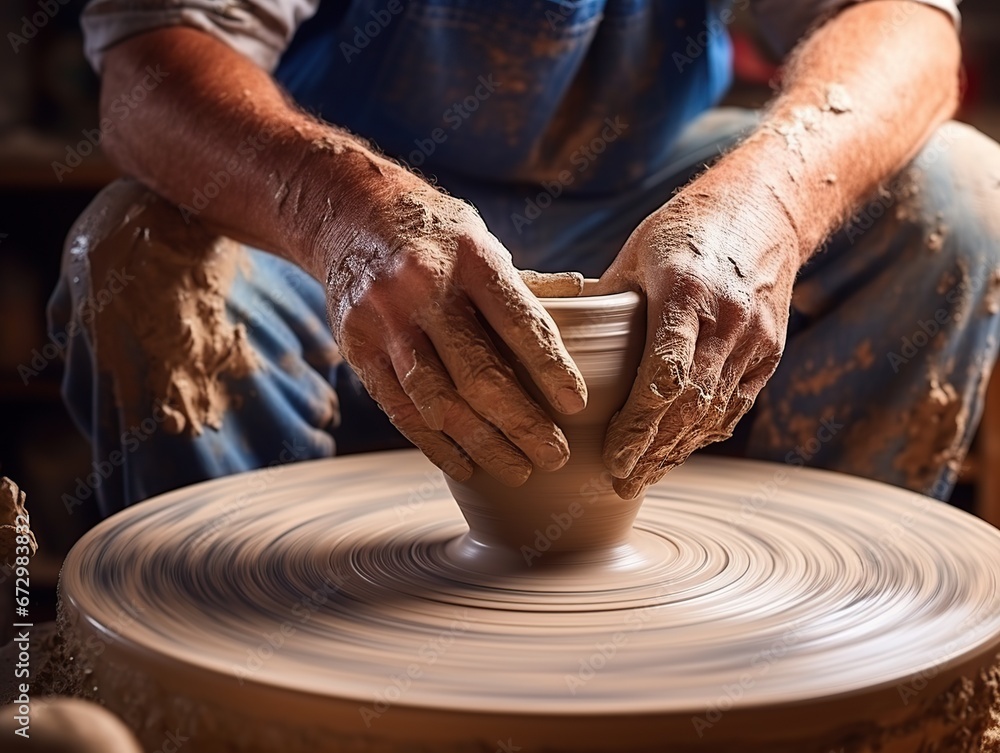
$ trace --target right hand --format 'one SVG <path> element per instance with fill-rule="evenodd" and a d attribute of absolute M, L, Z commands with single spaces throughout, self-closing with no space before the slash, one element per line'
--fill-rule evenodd
<path fill-rule="evenodd" d="M 479 313 L 522 363 L 551 406 L 565 414 L 575 413 L 586 406 L 587 393 L 583 378 L 565 349 L 555 325 L 512 264 L 510 254 L 489 231 L 474 208 L 435 189 L 419 177 L 402 171 L 392 176 L 393 189 L 373 192 L 346 232 L 337 232 L 327 256 L 327 297 L 330 322 L 341 352 L 395 426 L 442 470 L 460 482 L 471 476 L 474 462 L 506 485 L 517 486 L 525 482 L 534 465 L 543 470 L 558 470 L 570 457 L 566 437 L 546 412 L 528 396 L 511 367 L 497 351 L 477 317 Z M 577 282 L 581 278 L 576 274 L 535 277 L 542 285 Z"/>

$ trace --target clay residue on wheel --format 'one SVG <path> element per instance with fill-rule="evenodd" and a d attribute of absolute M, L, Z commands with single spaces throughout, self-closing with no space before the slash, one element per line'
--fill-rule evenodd
<path fill-rule="evenodd" d="M 915 707 L 915 711 L 894 723 L 882 726 L 874 723 L 860 727 L 852 733 L 818 749 L 815 753 L 905 753 L 1000 753 L 1000 713 L 1000 667 L 995 663 L 972 677 L 959 677 L 941 693 L 919 704 L 916 699 L 908 698 L 909 704 Z"/>
<path fill-rule="evenodd" d="M 244 324 L 231 324 L 226 313 L 226 298 L 245 253 L 237 242 L 216 235 L 137 184 L 127 182 L 116 190 L 104 192 L 86 214 L 94 218 L 70 232 L 70 257 L 90 259 L 89 305 L 95 313 L 92 326 L 98 370 L 111 378 L 125 423 L 140 422 L 154 406 L 161 406 L 168 432 L 198 435 L 205 426 L 218 428 L 230 400 L 227 379 L 245 377 L 257 367 Z"/>

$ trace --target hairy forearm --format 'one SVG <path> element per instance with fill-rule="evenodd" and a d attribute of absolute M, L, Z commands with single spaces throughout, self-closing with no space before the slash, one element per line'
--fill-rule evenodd
<path fill-rule="evenodd" d="M 935 128 L 951 116 L 958 100 L 960 48 L 952 20 L 939 10 L 907 0 L 883 0 L 863 3 L 845 9 L 801 43 L 785 67 L 782 87 L 755 132 L 696 182 L 704 190 L 730 191 L 733 184 L 748 188 L 747 201 L 771 200 L 792 227 L 803 263 L 821 246 L 825 237 L 848 218 L 853 209 L 914 156 Z"/>
<path fill-rule="evenodd" d="M 331 234 L 351 234 L 364 219 L 368 197 L 382 189 L 386 175 L 402 169 L 373 153 L 364 143 L 295 109 L 268 74 L 220 41 L 194 29 L 170 28 L 139 35 L 116 46 L 106 55 L 102 84 L 102 113 L 116 125 L 107 135 L 103 147 L 117 166 L 181 207 L 187 219 L 201 221 L 227 235 L 292 259 L 318 278 L 326 273 Z M 147 66 L 157 66 L 166 76 L 125 119 L 118 116 L 110 108 L 144 79 Z"/>

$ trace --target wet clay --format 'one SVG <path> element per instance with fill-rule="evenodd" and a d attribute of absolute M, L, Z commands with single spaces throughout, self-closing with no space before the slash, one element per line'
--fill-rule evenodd
<path fill-rule="evenodd" d="M 960 464 L 959 443 L 969 419 L 969 407 L 960 397 L 953 385 L 947 382 L 941 382 L 937 374 L 930 374 L 929 390 L 920 402 L 915 405 L 907 426 L 907 440 L 896 461 L 896 467 L 906 472 L 909 483 L 915 486 L 934 476 L 939 468 L 946 466 L 957 472 Z"/>
<path fill-rule="evenodd" d="M 519 379 L 564 433 L 570 449 L 569 461 L 555 471 L 532 473 L 522 485 L 511 489 L 477 467 L 466 481 L 449 480 L 449 486 L 469 525 L 469 536 L 454 548 L 458 556 L 472 559 L 465 566 L 511 570 L 542 556 L 608 556 L 610 550 L 630 546 L 633 520 L 643 501 L 641 493 L 628 501 L 618 496 L 601 455 L 611 417 L 624 405 L 634 380 L 645 342 L 645 306 L 639 293 L 627 292 L 614 295 L 542 298 L 542 302 L 556 324 L 566 348 L 584 377 L 589 395 L 586 409 L 568 416 L 552 408 L 538 389 L 531 389 L 531 378 L 499 340 L 496 345 L 514 363 Z M 545 540 L 535 545 L 536 533 L 552 527 L 559 532 L 539 537 Z M 547 286 L 546 292 L 556 292 L 558 280 Z"/>
<path fill-rule="evenodd" d="M 99 373 L 111 379 L 126 424 L 137 424 L 159 406 L 165 416 L 164 427 L 174 433 L 200 434 L 204 427 L 218 427 L 229 401 L 226 379 L 244 377 L 257 367 L 244 324 L 231 324 L 225 309 L 226 296 L 243 255 L 242 245 L 216 234 L 134 181 L 122 180 L 103 191 L 71 231 L 67 240 L 68 260 L 75 284 L 74 302 L 90 315 L 83 317 L 91 330 Z M 143 384 L 153 403 L 145 403 Z"/>
<path fill-rule="evenodd" d="M 72 666 L 87 693 L 124 718 L 151 748 L 167 729 L 181 729 L 197 751 L 483 751 L 501 740 L 524 751 L 608 751 L 653 751 L 722 751 L 901 753 L 917 750 L 962 753 L 978 750 L 996 694 L 995 662 L 1000 643 L 1000 584 L 980 574 L 1000 571 L 1000 532 L 960 511 L 906 491 L 839 474 L 743 461 L 695 458 L 628 503 L 616 495 L 600 455 L 606 427 L 625 399 L 644 343 L 644 306 L 639 294 L 542 299 L 590 392 L 587 409 L 569 417 L 554 410 L 512 357 L 521 381 L 564 432 L 573 455 L 559 470 L 533 473 L 522 487 L 511 490 L 477 468 L 465 482 L 446 479 L 415 450 L 318 461 L 209 481 L 129 508 L 93 529 L 69 554 L 61 577 L 61 617 Z M 860 344 L 855 359 L 870 361 L 870 348 Z M 552 281 L 574 293 L 576 281 Z"/>
<path fill-rule="evenodd" d="M 68 557 L 61 581 L 62 607 L 76 660 L 95 696 L 139 731 L 148 747 L 183 720 L 191 751 L 404 750 L 475 751 L 509 738 L 524 751 L 599 751 L 651 751 L 675 741 L 675 750 L 780 752 L 974 750 L 987 723 L 1000 630 L 1000 583 L 982 574 L 1000 571 L 1000 532 L 958 510 L 903 490 L 843 475 L 806 469 L 785 476 L 780 465 L 696 457 L 648 490 L 630 549 L 569 561 L 545 554 L 545 536 L 555 540 L 585 522 L 589 511 L 541 530 L 527 543 L 542 554 L 505 573 L 454 555 L 468 530 L 438 472 L 415 450 L 317 461 L 211 481 L 127 509 L 89 532 Z M 237 514 L 230 509 L 236 495 L 247 501 Z"/>

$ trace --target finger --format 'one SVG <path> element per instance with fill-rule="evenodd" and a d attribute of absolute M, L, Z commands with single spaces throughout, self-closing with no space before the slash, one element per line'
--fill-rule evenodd
<path fill-rule="evenodd" d="M 635 498 L 647 487 L 663 478 L 668 472 L 678 465 L 664 459 L 654 464 L 650 462 L 649 467 L 625 479 L 614 478 L 611 483 L 618 496 L 624 500 L 630 500 Z"/>
<path fill-rule="evenodd" d="M 629 473 L 618 486 L 619 493 L 635 496 L 655 477 L 662 477 L 668 468 L 678 464 L 688 456 L 679 457 L 676 448 L 708 442 L 708 437 L 716 435 L 721 415 L 716 416 L 711 413 L 720 376 L 726 363 L 726 355 L 731 347 L 728 341 L 712 334 L 698 338 L 688 381 L 660 417 L 648 447 L 637 460 Z M 702 321 L 701 328 L 706 332 L 711 333 L 715 323 Z"/>
<path fill-rule="evenodd" d="M 683 433 L 672 442 L 673 446 L 667 454 L 665 458 L 675 465 L 681 464 L 696 451 L 712 443 L 722 441 L 731 437 L 735 426 L 752 404 L 752 400 L 748 401 L 740 393 L 740 380 L 752 359 L 748 353 L 740 353 L 729 358 L 718 376 L 711 398 L 710 406 L 699 412 L 692 409 L 690 429 Z"/>
<path fill-rule="evenodd" d="M 699 328 L 699 317 L 693 300 L 689 299 L 669 301 L 669 307 L 661 312 L 650 311 L 647 330 L 649 334 L 638 373 L 625 405 L 610 424 L 605 441 L 603 460 L 612 475 L 624 479 L 630 475 L 639 459 L 648 449 L 656 436 L 661 419 L 673 403 L 689 384 L 689 373 L 694 356 Z"/>
<path fill-rule="evenodd" d="M 753 355 L 744 359 L 735 359 L 727 365 L 720 382 L 724 384 L 733 384 L 729 398 L 724 409 L 724 417 L 719 426 L 720 437 L 712 441 L 720 441 L 731 437 L 737 425 L 753 406 L 757 396 L 774 373 L 780 359 L 780 353 L 762 358 Z"/>
<path fill-rule="evenodd" d="M 719 417 L 712 415 L 712 408 L 716 401 L 716 394 L 720 387 L 720 378 L 732 345 L 719 337 L 711 336 L 698 339 L 688 384 L 661 419 L 659 427 L 660 440 L 672 445 L 681 442 L 688 436 L 710 431 L 717 426 Z M 726 392 L 725 398 L 727 402 L 730 393 Z"/>
<path fill-rule="evenodd" d="M 634 291 L 639 292 L 639 287 L 627 277 L 617 273 L 613 264 L 588 290 L 589 295 L 608 295 L 628 291 Z"/>
<path fill-rule="evenodd" d="M 422 332 L 416 331 L 396 340 L 390 348 L 390 355 L 400 384 L 430 428 L 442 431 L 459 445 L 473 461 L 498 480 L 509 486 L 519 486 L 526 481 L 532 470 L 531 462 L 503 435 L 476 413 L 458 393 L 433 349 L 431 343 Z"/>
<path fill-rule="evenodd" d="M 425 454 L 432 463 L 457 481 L 466 481 L 471 477 L 473 470 L 472 461 L 444 434 L 429 427 L 410 398 L 404 391 L 391 367 L 391 360 L 384 352 L 355 355 L 354 367 L 366 389 L 396 428 L 411 442 Z"/>
<path fill-rule="evenodd" d="M 620 497 L 627 500 L 634 498 L 647 487 L 663 478 L 669 471 L 686 461 L 692 452 L 699 447 L 725 437 L 717 430 L 708 430 L 697 435 L 695 439 L 683 447 L 679 444 L 672 428 L 657 433 L 649 450 L 641 457 L 627 478 L 613 478 L 613 487 Z"/>
<path fill-rule="evenodd" d="M 584 278 L 582 274 L 577 272 L 543 273 L 532 270 L 520 270 L 519 274 L 522 281 L 535 296 L 540 298 L 549 297 L 577 297 L 583 292 Z"/>
<path fill-rule="evenodd" d="M 544 470 L 555 470 L 563 466 L 569 457 L 569 448 L 564 434 L 545 412 L 529 397 L 518 381 L 511 366 L 499 356 L 485 331 L 470 311 L 459 306 L 448 309 L 436 309 L 428 312 L 422 326 L 458 391 L 471 408 L 506 435 L 536 466 Z"/>
<path fill-rule="evenodd" d="M 727 360 L 718 377 L 710 406 L 706 411 L 697 399 L 686 400 L 683 396 L 676 401 L 661 422 L 650 449 L 637 463 L 632 473 L 626 478 L 613 480 L 614 489 L 625 499 L 632 499 L 648 486 L 659 481 L 673 468 L 683 463 L 696 451 L 707 445 L 730 438 L 736 425 L 753 405 L 755 393 L 748 393 L 743 387 L 749 384 L 762 384 L 760 377 L 765 374 L 764 381 L 773 371 L 773 366 L 765 364 L 755 367 L 750 366 L 757 361 L 749 350 Z M 689 430 L 678 436 L 676 426 L 667 419 L 676 409 L 680 414 L 681 422 L 688 425 Z M 706 382 L 713 378 L 709 370 Z"/>
<path fill-rule="evenodd" d="M 581 373 L 566 350 L 555 323 L 510 264 L 498 254 L 495 259 L 463 268 L 464 286 L 470 299 L 494 330 L 524 365 L 532 379 L 552 406 L 561 413 L 573 414 L 586 407 L 587 389 Z"/>
<path fill-rule="evenodd" d="M 777 352 L 761 358 L 754 358 L 741 377 L 739 385 L 740 392 L 753 398 L 760 392 L 776 371 L 781 359 L 781 352 Z"/>
<path fill-rule="evenodd" d="M 647 486 L 664 475 L 669 470 L 687 458 L 678 452 L 678 446 L 688 437 L 695 436 L 699 439 L 714 435 L 713 428 L 701 428 L 701 420 L 706 414 L 708 399 L 699 386 L 692 382 L 681 393 L 665 413 L 647 449 L 635 463 L 631 471 L 626 477 L 613 479 L 613 486 L 623 499 L 632 499 Z"/>

